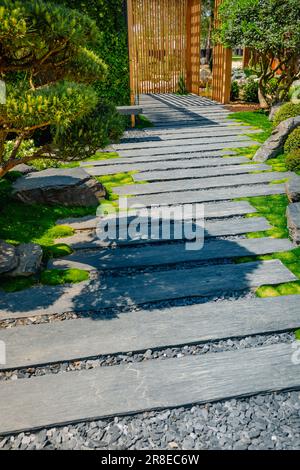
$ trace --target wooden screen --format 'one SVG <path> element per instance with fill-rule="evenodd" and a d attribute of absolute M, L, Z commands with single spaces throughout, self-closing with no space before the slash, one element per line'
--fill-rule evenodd
<path fill-rule="evenodd" d="M 231 82 L 232 60 L 232 49 L 223 47 L 221 44 L 216 44 L 213 49 L 213 70 L 212 93 L 212 99 L 224 104 L 230 101 Z M 218 24 L 218 9 L 222 1 L 223 0 L 215 0 L 215 20 Z"/>
<path fill-rule="evenodd" d="M 201 0 L 128 0 L 128 24 L 129 36 L 130 70 L 131 102 L 135 102 L 135 96 L 141 93 L 169 93 L 178 91 L 178 83 L 181 77 L 185 83 L 188 90 L 198 93 L 199 85 L 200 35 L 200 8 Z"/>

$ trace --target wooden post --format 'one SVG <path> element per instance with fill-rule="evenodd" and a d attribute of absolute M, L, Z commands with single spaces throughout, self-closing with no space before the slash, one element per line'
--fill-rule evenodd
<path fill-rule="evenodd" d="M 201 39 L 200 35 L 201 13 L 201 0 L 187 0 L 186 27 L 186 86 L 188 91 L 199 95 L 200 69 L 200 43 Z"/>
<path fill-rule="evenodd" d="M 230 103 L 231 82 L 232 62 L 232 49 L 226 48 L 222 44 L 217 44 L 213 49 L 213 72 L 212 95 L 212 99 L 217 101 L 223 104 Z M 215 21 L 217 26 L 219 21 L 218 16 L 218 9 L 222 1 L 223 0 L 215 0 Z"/>

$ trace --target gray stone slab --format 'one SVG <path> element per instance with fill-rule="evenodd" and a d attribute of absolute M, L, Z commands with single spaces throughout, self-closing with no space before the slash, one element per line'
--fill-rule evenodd
<path fill-rule="evenodd" d="M 300 323 L 299 308 L 300 296 L 291 296 L 263 299 L 253 299 L 245 301 L 228 301 L 153 310 L 150 312 L 146 310 L 127 312 L 107 320 L 88 318 L 30 326 L 17 327 L 0 331 L 0 340 L 4 341 L 8 352 L 6 364 L 1 366 L 1 370 L 41 365 L 102 355 L 120 354 L 128 352 L 137 352 L 149 349 L 162 348 L 240 337 L 251 335 L 285 331 L 298 328 Z"/>
<path fill-rule="evenodd" d="M 235 187 L 245 185 L 251 185 L 271 182 L 275 180 L 280 180 L 285 179 L 291 176 L 291 173 L 285 172 L 262 172 L 264 173 L 252 174 L 243 174 L 214 177 L 200 178 L 191 178 L 167 181 L 154 182 L 143 184 L 135 184 L 126 186 L 122 186 L 114 188 L 114 192 L 119 195 L 136 195 L 177 192 L 188 190 L 192 190 L 228 187 Z M 254 172 L 254 166 L 252 170 Z"/>
<path fill-rule="evenodd" d="M 118 276 L 101 276 L 93 280 L 70 286 L 50 286 L 36 287 L 19 292 L 3 294 L 0 299 L 0 319 L 28 317 L 69 312 L 90 312 L 118 306 L 125 307 L 159 301 L 192 297 L 205 297 L 227 292 L 248 290 L 266 284 L 270 285 L 298 280 L 279 260 L 270 261 L 200 267 L 189 269 L 178 269 L 163 271 L 132 274 L 128 277 Z"/>
<path fill-rule="evenodd" d="M 0 427 L 1 434 L 46 427 L 66 423 L 96 419 L 111 416 L 140 412 L 146 410 L 160 409 L 202 403 L 272 391 L 298 389 L 300 385 L 300 365 L 290 361 L 293 350 L 290 344 L 275 345 L 220 353 L 211 353 L 204 356 L 190 356 L 162 361 L 148 361 L 143 364 L 130 364 L 69 373 L 50 375 L 20 380 L 16 382 L 8 381 L 0 385 L 0 412 L 2 417 Z"/>
<path fill-rule="evenodd" d="M 183 136 L 186 134 L 199 135 L 207 136 L 205 135 L 212 135 L 225 132 L 232 133 L 240 133 L 259 132 L 259 130 L 255 130 L 251 127 L 236 123 L 232 124 L 223 123 L 225 124 L 214 125 L 208 126 L 192 126 L 190 127 L 186 126 L 179 130 L 176 128 L 173 129 L 171 128 L 164 129 L 152 128 L 143 129 L 146 135 L 152 135 L 159 136 L 163 138 L 167 136 Z"/>
<path fill-rule="evenodd" d="M 233 148 L 240 148 L 252 146 L 260 144 L 249 139 L 249 141 L 235 142 L 229 142 L 225 145 L 224 142 L 216 143 L 212 143 L 192 145 L 187 146 L 184 152 L 191 152 L 212 151 L 220 149 L 224 149 L 224 147 Z M 182 146 L 176 146 L 171 146 L 164 148 L 159 147 L 151 149 L 142 149 L 122 150 L 118 152 L 121 156 L 125 157 L 142 155 L 140 156 L 153 155 L 161 155 L 174 154 L 182 152 Z"/>
<path fill-rule="evenodd" d="M 238 187 L 222 188 L 221 189 L 217 188 L 208 190 L 190 191 L 174 193 L 166 193 L 163 198 L 159 195 L 146 195 L 136 196 L 129 198 L 129 205 L 141 204 L 147 207 L 154 205 L 171 205 L 192 203 L 201 202 L 208 202 L 234 199 L 244 197 L 261 196 L 266 195 L 281 194 L 285 193 L 285 184 L 267 184 L 265 185 L 258 185 L 248 186 L 246 185 Z"/>
<path fill-rule="evenodd" d="M 100 240 L 93 231 L 93 233 L 80 232 L 70 237 L 61 238 L 56 240 L 56 243 L 65 243 L 75 250 L 85 250 L 117 245 L 123 246 L 130 245 L 167 242 L 178 239 L 175 234 L 174 226 L 178 230 L 180 234 L 185 234 L 184 222 L 178 221 L 171 225 L 170 234 L 167 239 L 162 233 L 162 224 L 155 220 L 149 226 L 149 218 L 140 218 L 141 223 L 139 238 L 135 238 L 106 240 Z M 228 219 L 223 220 L 211 221 L 207 220 L 204 224 L 205 232 L 205 238 L 224 236 L 229 236 L 267 230 L 272 226 L 267 222 L 265 218 L 257 217 L 251 218 L 241 218 L 228 221 Z M 150 233 L 159 225 L 159 238 L 151 238 Z M 198 224 L 198 229 L 197 233 L 199 234 L 202 227 Z M 180 235 L 180 240 L 184 239 L 187 240 L 185 236 Z M 196 232 L 196 224 L 193 225 L 193 231 Z M 170 222 L 168 217 L 167 222 Z"/>
<path fill-rule="evenodd" d="M 156 139 L 167 140 L 177 140 L 195 138 L 201 139 L 203 138 L 212 137 L 231 136 L 233 141 L 237 135 L 252 134 L 259 132 L 258 130 L 242 127 L 238 128 L 232 127 L 223 127 L 219 128 L 203 129 L 195 127 L 188 129 L 183 129 L 183 131 L 174 130 L 170 129 L 169 132 L 158 132 L 158 131 L 150 133 L 148 130 L 141 135 L 141 139 L 144 136 Z M 128 137 L 125 137 L 125 142 Z M 123 139 L 120 140 L 121 144 Z"/>
<path fill-rule="evenodd" d="M 96 250 L 89 252 L 79 252 L 62 259 L 55 259 L 51 261 L 48 266 L 49 269 L 55 268 L 60 269 L 76 268 L 87 270 L 95 270 L 130 268 L 135 268 L 149 266 L 168 265 L 186 262 L 204 261 L 216 259 L 221 259 L 268 254 L 285 251 L 293 249 L 292 243 L 287 239 L 259 238 L 261 239 L 244 239 L 233 241 L 221 240 L 208 242 L 206 241 L 203 248 L 199 250 L 187 250 L 184 243 L 176 243 L 167 245 L 147 246 L 131 248 L 121 248 L 102 250 Z"/>
<path fill-rule="evenodd" d="M 114 148 L 117 152 L 121 150 L 138 149 L 158 148 L 180 146 L 191 146 L 200 144 L 201 145 L 210 144 L 212 140 L 211 136 L 204 138 L 205 137 L 199 138 L 194 136 L 193 138 L 178 139 L 156 140 L 152 141 L 136 142 L 124 143 L 114 145 Z M 227 144 L 239 142 L 252 143 L 252 141 L 249 137 L 241 135 L 237 136 L 214 136 L 213 141 L 216 145 L 218 143 L 222 144 L 222 147 L 227 146 L 231 146 Z"/>
<path fill-rule="evenodd" d="M 97 165 L 90 167 L 85 167 L 86 172 L 92 175 L 98 176 L 123 172 L 136 171 L 151 171 L 155 170 L 180 169 L 194 168 L 217 167 L 223 167 L 235 164 L 238 165 L 250 162 L 246 157 L 229 157 L 227 158 L 213 158 L 175 159 L 171 158 L 166 160 L 159 160 L 148 162 L 140 162 L 134 161 L 126 163 L 122 163 L 120 158 L 120 164 L 106 165 Z"/>
<path fill-rule="evenodd" d="M 142 114 L 143 110 L 143 108 L 139 106 L 117 106 L 117 111 L 122 115 L 137 115 Z"/>
<path fill-rule="evenodd" d="M 257 210 L 246 201 L 239 201 L 237 202 L 225 202 L 209 204 L 205 204 L 204 209 L 204 214 L 206 219 L 211 218 L 219 218 L 243 215 L 253 213 Z M 84 216 L 86 217 L 73 218 L 59 219 L 56 221 L 57 225 L 68 225 L 77 230 L 88 230 L 95 229 L 98 222 L 99 222 L 99 218 L 92 216 Z M 192 218 L 193 214 L 186 209 L 184 212 L 184 218 Z M 181 209 L 181 206 L 175 206 L 173 210 Z"/>
<path fill-rule="evenodd" d="M 271 166 L 260 164 L 256 165 L 250 164 L 243 164 L 239 165 L 233 165 L 214 167 L 195 168 L 189 169 L 174 170 L 156 171 L 140 172 L 133 175 L 133 179 L 136 181 L 157 181 L 178 180 L 188 178 L 205 178 L 215 176 L 234 175 L 246 173 L 250 173 L 254 171 L 269 171 Z"/>
<path fill-rule="evenodd" d="M 159 156 L 160 155 L 141 157 L 143 156 L 136 156 L 116 158 L 101 160 L 87 160 L 79 164 L 84 168 L 94 166 L 107 166 L 119 164 L 134 163 L 146 163 L 159 162 L 178 161 L 182 160 L 186 162 L 197 159 L 197 160 L 205 158 L 223 160 L 219 157 L 234 158 L 239 164 L 238 158 L 245 158 L 243 157 L 239 157 L 235 155 L 234 151 L 228 150 L 217 150 L 213 152 L 212 151 L 196 153 L 189 153 L 183 152 L 178 154 L 174 154 Z M 249 164 L 249 159 L 246 160 Z"/>

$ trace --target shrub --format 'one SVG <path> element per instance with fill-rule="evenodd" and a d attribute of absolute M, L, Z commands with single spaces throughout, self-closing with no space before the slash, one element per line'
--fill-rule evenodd
<path fill-rule="evenodd" d="M 231 85 L 231 93 L 230 97 L 231 101 L 234 101 L 238 99 L 239 97 L 239 87 L 238 82 L 234 80 Z"/>
<path fill-rule="evenodd" d="M 249 79 L 243 88 L 243 97 L 244 101 L 254 103 L 258 103 L 258 82 L 253 80 L 254 79 Z"/>
<path fill-rule="evenodd" d="M 275 114 L 273 122 L 273 126 L 276 127 L 282 122 L 287 119 L 293 117 L 300 115 L 300 104 L 286 103 L 285 104 L 281 106 L 277 112 Z"/>
<path fill-rule="evenodd" d="M 86 152 L 94 153 L 102 144 L 100 132 L 98 140 L 90 141 L 90 135 L 82 135 L 78 134 L 74 145 L 63 146 L 64 140 L 60 137 L 83 120 L 86 125 L 94 126 L 95 110 L 99 103 L 99 98 L 92 84 L 105 78 L 107 68 L 101 58 L 88 48 L 91 44 L 97 44 L 101 38 L 101 34 L 93 20 L 78 11 L 49 1 L 35 0 L 14 1 L 8 0 L 0 0 L 0 32 L 1 48 L 0 75 L 6 82 L 7 90 L 6 105 L 0 111 L 0 177 L 4 175 L 18 163 L 25 163 L 31 160 L 43 158 L 60 159 L 62 148 L 64 157 L 72 160 L 79 159 L 83 152 L 77 151 L 77 140 L 81 142 L 81 150 L 86 147 Z M 32 149 L 32 142 L 24 143 L 34 138 L 34 133 L 47 127 L 52 129 L 53 140 L 42 145 L 36 149 Z M 97 121 L 106 119 L 100 114 Z M 83 145 L 84 136 L 88 138 Z M 7 156 L 7 148 L 11 147 Z M 102 127 L 107 125 L 106 121 Z"/>
<path fill-rule="evenodd" d="M 300 171 L 300 149 L 297 149 L 292 152 L 286 157 L 286 166 L 288 170 L 293 171 Z"/>
<path fill-rule="evenodd" d="M 300 149 L 300 127 L 298 127 L 291 132 L 286 141 L 284 148 L 285 153 L 288 154 L 296 150 Z"/>

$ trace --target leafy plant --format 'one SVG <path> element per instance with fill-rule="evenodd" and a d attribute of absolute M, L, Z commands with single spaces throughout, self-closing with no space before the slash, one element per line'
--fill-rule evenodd
<path fill-rule="evenodd" d="M 240 91 L 238 82 L 234 80 L 231 85 L 231 92 L 230 97 L 231 101 L 234 101 L 238 99 L 239 97 L 239 93 Z"/>
<path fill-rule="evenodd" d="M 177 93 L 180 95 L 187 95 L 188 93 L 188 91 L 186 87 L 185 78 L 181 75 L 179 78 L 178 82 L 178 86 Z"/>
<path fill-rule="evenodd" d="M 293 86 L 290 88 L 288 97 L 291 102 L 295 104 L 300 104 L 300 85 L 296 86 Z"/>
<path fill-rule="evenodd" d="M 244 101 L 252 103 L 256 103 L 259 101 L 258 98 L 258 82 L 253 79 L 248 79 L 246 83 L 243 87 L 243 97 Z"/>
<path fill-rule="evenodd" d="M 101 38 L 101 34 L 93 20 L 78 11 L 43 0 L 28 0 L 20 1 L 0 0 L 0 38 L 1 52 L 0 73 L 7 86 L 7 95 L 6 106 L 2 108 L 0 116 L 0 177 L 4 175 L 17 164 L 35 159 L 48 158 L 55 160 L 61 159 L 61 155 L 71 160 L 82 158 L 83 154 L 87 155 L 95 152 L 102 142 L 101 131 L 98 139 L 91 139 L 90 133 L 84 133 L 78 124 L 84 121 L 86 128 L 90 126 L 95 130 L 95 109 L 99 103 L 99 98 L 91 84 L 105 77 L 107 68 L 101 58 L 87 47 L 91 44 L 96 44 Z M 30 149 L 24 154 L 20 153 L 25 141 L 33 138 L 35 131 L 51 127 L 53 140 L 34 150 Z M 15 136 L 11 152 L 7 155 L 7 140 L 11 135 Z M 72 145 L 65 137 L 69 132 L 77 136 Z"/>
<path fill-rule="evenodd" d="M 286 120 L 286 119 L 300 115 L 300 104 L 286 103 L 285 102 L 278 110 L 275 114 L 273 121 L 273 127 L 277 127 L 281 122 Z"/>
<path fill-rule="evenodd" d="M 300 172 L 300 148 L 294 150 L 289 154 L 287 155 L 286 160 L 286 166 L 288 170 L 296 172 Z"/>
<path fill-rule="evenodd" d="M 298 150 L 300 153 L 300 127 L 299 127 L 295 129 L 294 129 L 289 135 L 285 143 L 284 149 L 287 154 Z"/>
<path fill-rule="evenodd" d="M 300 21 L 300 0 L 223 0 L 219 9 L 219 26 L 215 33 L 215 39 L 228 47 L 247 47 L 255 51 L 257 58 L 256 63 L 259 80 L 259 99 L 262 107 L 267 108 L 274 102 L 283 101 L 287 98 L 289 89 L 295 79 L 299 77 Z M 274 78 L 274 89 L 270 91 L 269 84 Z"/>

